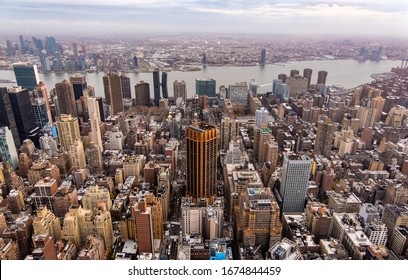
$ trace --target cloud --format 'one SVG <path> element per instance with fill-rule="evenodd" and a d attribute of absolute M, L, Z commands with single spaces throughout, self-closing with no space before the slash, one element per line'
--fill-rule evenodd
<path fill-rule="evenodd" d="M 175 0 L 171 1 L 155 0 L 60 0 L 56 3 L 50 0 L 3 0 L 0 12 L 0 22 L 9 23 L 0 25 L 0 33 L 13 32 L 20 30 L 35 29 L 46 31 L 53 31 L 69 30 L 69 25 L 80 22 L 83 26 L 83 30 L 95 30 L 99 32 L 111 32 L 113 25 L 125 33 L 137 28 L 142 32 L 151 32 L 158 31 L 189 32 L 194 31 L 203 32 L 260 32 L 262 28 L 266 30 L 265 25 L 271 25 L 283 32 L 291 32 L 295 29 L 301 31 L 323 30 L 327 33 L 340 32 L 389 34 L 390 32 L 408 36 L 408 24 L 408 1 L 404 0 L 375 1 L 365 0 L 336 0 L 332 1 L 312 0 L 276 0 L 272 1 L 258 0 L 234 0 L 230 1 L 212 0 Z M 52 25 L 46 23 L 43 19 L 54 22 Z M 95 28 L 96 23 L 104 27 Z M 21 21 L 16 19 L 26 19 Z"/>

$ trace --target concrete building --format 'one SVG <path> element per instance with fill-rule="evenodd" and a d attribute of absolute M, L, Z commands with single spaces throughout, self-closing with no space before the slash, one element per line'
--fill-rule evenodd
<path fill-rule="evenodd" d="M 52 178 L 46 177 L 46 178 L 39 180 L 34 186 L 34 204 L 36 209 L 42 209 L 42 206 L 46 206 L 49 210 L 53 212 L 54 209 L 53 204 L 53 198 L 57 191 L 58 187 L 57 182 L 56 180 Z"/>
<path fill-rule="evenodd" d="M 117 113 L 122 112 L 124 111 L 123 98 L 122 88 L 122 84 L 120 76 L 114 73 L 111 72 L 109 73 L 103 77 L 103 81 L 105 94 L 105 103 L 111 106 L 112 114 L 113 115 Z"/>
<path fill-rule="evenodd" d="M 189 235 L 196 236 L 201 236 L 205 239 L 214 239 L 222 237 L 222 233 L 224 221 L 224 204 L 222 199 L 216 199 L 212 204 L 207 206 L 205 200 L 199 201 L 199 203 L 193 203 L 191 197 L 182 198 L 181 207 L 181 228 L 183 236 Z"/>
<path fill-rule="evenodd" d="M 241 193 L 239 213 L 236 213 L 237 220 L 236 225 L 238 233 L 236 237 L 237 242 L 242 242 L 244 246 L 257 246 L 261 245 L 263 252 L 274 245 L 279 242 L 282 230 L 282 225 L 279 218 L 280 214 L 280 209 L 273 195 L 269 189 L 265 188 L 248 188 L 247 190 Z"/>
<path fill-rule="evenodd" d="M 289 97 L 293 98 L 294 97 L 299 93 L 302 93 L 307 91 L 308 87 L 308 79 L 303 77 L 299 75 L 298 75 L 291 77 L 287 77 L 286 82 L 286 83 L 289 87 Z"/>
<path fill-rule="evenodd" d="M 289 153 L 285 153 L 283 161 L 283 169 L 280 188 L 280 194 L 282 198 L 282 213 L 291 212 L 303 212 L 305 207 L 305 202 L 310 173 L 311 164 L 311 160 L 308 156 L 304 155 L 298 155 Z"/>
<path fill-rule="evenodd" d="M 84 150 L 83 143 L 81 139 L 76 139 L 69 149 L 69 154 L 72 162 L 72 166 L 77 168 L 80 169 L 85 169 L 86 167 L 86 163 Z"/>
<path fill-rule="evenodd" d="M 318 123 L 315 143 L 314 147 L 314 151 L 316 154 L 320 154 L 326 157 L 330 157 L 333 140 L 335 128 L 335 126 L 331 119 L 327 118 L 326 120 L 320 120 Z"/>
<path fill-rule="evenodd" d="M 184 101 L 188 100 L 187 99 L 187 96 L 186 83 L 184 80 L 180 81 L 175 80 L 173 84 L 174 100 L 176 100 L 179 98 L 180 98 Z"/>
<path fill-rule="evenodd" d="M 58 152 L 58 149 L 57 142 L 54 137 L 47 134 L 42 135 L 39 140 L 41 150 L 42 150 L 50 157 L 56 156 Z"/>
<path fill-rule="evenodd" d="M 104 241 L 105 248 L 110 248 L 113 243 L 113 234 L 112 221 L 110 213 L 104 206 L 100 206 L 91 210 L 86 210 L 81 207 L 71 207 L 65 217 L 62 232 L 62 238 L 74 242 L 78 249 L 83 245 L 86 241 L 88 236 L 94 234 L 100 235 Z"/>
<path fill-rule="evenodd" d="M 328 203 L 328 207 L 334 211 L 332 212 L 341 213 L 359 213 L 362 203 L 360 199 L 353 193 L 337 193 L 333 191 L 329 191 L 328 190 L 327 195 L 329 199 Z"/>
<path fill-rule="evenodd" d="M 88 146 L 86 150 L 86 153 L 87 167 L 91 175 L 95 175 L 102 174 L 103 170 L 103 167 L 102 154 L 99 149 L 98 146 L 91 142 Z"/>
<path fill-rule="evenodd" d="M 348 213 L 333 213 L 333 222 L 332 237 L 336 238 L 342 243 L 349 254 L 354 260 L 360 260 L 364 259 L 367 248 L 371 246 L 373 242 L 371 242 L 363 231 L 363 228 L 360 223 L 358 219 L 358 214 Z"/>
<path fill-rule="evenodd" d="M 266 108 L 262 107 L 261 108 L 256 110 L 255 117 L 255 127 L 258 128 L 259 128 L 261 124 L 268 124 L 269 115 L 269 111 Z"/>
<path fill-rule="evenodd" d="M 57 132 L 58 130 L 59 141 L 61 145 L 65 150 L 69 150 L 71 146 L 75 141 L 76 139 L 80 139 L 80 133 L 78 119 L 73 117 L 70 115 L 60 115 L 56 122 Z"/>
<path fill-rule="evenodd" d="M 55 85 L 56 95 L 58 98 L 58 104 L 59 114 L 63 114 L 70 115 L 73 117 L 78 117 L 77 109 L 75 101 L 75 97 L 74 92 L 73 85 L 66 80 L 62 80 L 64 81 L 58 83 Z"/>
<path fill-rule="evenodd" d="M 234 85 L 229 85 L 228 91 L 227 94 L 227 98 L 234 104 L 247 104 L 248 102 L 248 86 L 247 82 L 239 82 L 241 83 L 237 83 Z"/>
<path fill-rule="evenodd" d="M 61 224 L 59 218 L 54 215 L 46 206 L 45 206 L 38 208 L 35 215 L 33 220 L 33 224 L 34 234 L 46 234 L 50 236 L 55 240 L 59 240 L 61 237 Z"/>
<path fill-rule="evenodd" d="M 103 203 L 108 211 L 112 208 L 112 199 L 111 201 L 109 190 L 105 188 L 100 188 L 99 185 L 95 184 L 90 186 L 85 190 L 85 194 L 82 198 L 82 205 L 84 209 L 91 210 L 101 205 Z"/>
<path fill-rule="evenodd" d="M 138 106 L 150 106 L 151 102 L 150 93 L 150 88 L 149 84 L 143 81 L 141 81 L 136 85 L 135 86 L 135 98 L 136 96 L 135 102 L 136 100 L 135 105 Z"/>
<path fill-rule="evenodd" d="M 230 141 L 234 140 L 235 138 L 238 134 L 238 123 L 235 119 L 228 117 L 224 117 L 221 119 L 220 134 L 220 149 L 222 149 L 227 150 L 229 145 Z"/>

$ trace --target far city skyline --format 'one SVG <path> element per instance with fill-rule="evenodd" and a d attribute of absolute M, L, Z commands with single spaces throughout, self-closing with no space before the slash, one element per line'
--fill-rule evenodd
<path fill-rule="evenodd" d="M 50 33 L 67 34 L 87 33 L 96 34 L 123 34 L 199 32 L 270 34 L 303 34 L 370 35 L 408 37 L 408 14 L 408 3 L 402 0 L 390 1 L 378 1 L 360 0 L 356 1 L 344 0 L 329 1 L 311 0 L 242 1 L 238 0 L 225 3 L 211 0 L 207 1 L 199 0 L 195 1 L 177 0 L 171 2 L 160 0 L 144 0 L 100 1 L 92 0 L 72 1 L 62 0 L 57 2 L 49 0 L 2 0 L 0 14 L 0 35 L 18 32 L 24 34 Z"/>

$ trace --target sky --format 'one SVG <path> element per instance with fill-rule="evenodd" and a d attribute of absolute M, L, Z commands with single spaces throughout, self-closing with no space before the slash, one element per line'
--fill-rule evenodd
<path fill-rule="evenodd" d="M 256 0 L 234 0 L 230 1 L 200 0 L 92 0 L 0 0 L 0 34 L 70 34 L 75 35 L 84 34 L 114 34 L 183 33 L 199 32 L 204 33 L 224 33 L 281 34 L 305 34 L 372 35 L 408 37 L 408 0 L 359 0 L 355 1 L 345 0 L 324 1 L 320 0 L 274 0 L 270 1 Z"/>

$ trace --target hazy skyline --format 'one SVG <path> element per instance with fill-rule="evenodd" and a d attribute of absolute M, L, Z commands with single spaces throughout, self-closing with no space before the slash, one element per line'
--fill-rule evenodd
<path fill-rule="evenodd" d="M 19 33 L 23 34 L 54 33 L 68 33 L 72 34 L 85 33 L 106 34 L 111 33 L 126 34 L 171 32 L 169 33 L 186 32 L 249 33 L 302 34 L 340 34 L 355 35 L 360 34 L 373 35 L 408 36 L 408 4 L 405 0 L 387 1 L 379 1 L 361 0 L 357 1 L 339 0 L 334 1 L 304 0 L 248 1 L 238 0 L 225 2 L 210 0 L 175 0 L 171 2 L 160 0 L 127 0 L 117 1 L 95 0 L 61 0 L 57 3 L 49 0 L 0 0 L 0 34 Z"/>

